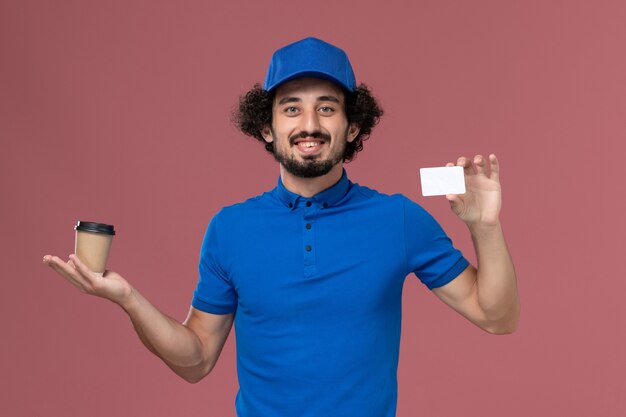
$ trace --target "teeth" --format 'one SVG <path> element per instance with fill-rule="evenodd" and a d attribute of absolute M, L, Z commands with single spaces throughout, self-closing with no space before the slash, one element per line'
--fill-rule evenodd
<path fill-rule="evenodd" d="M 300 142 L 299 144 L 300 146 L 309 147 L 313 147 L 318 145 L 320 143 L 318 142 Z"/>

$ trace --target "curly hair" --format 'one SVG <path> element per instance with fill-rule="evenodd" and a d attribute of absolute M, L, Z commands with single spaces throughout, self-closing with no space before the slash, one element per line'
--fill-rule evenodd
<path fill-rule="evenodd" d="M 253 137 L 263 143 L 267 152 L 274 154 L 273 143 L 266 143 L 260 131 L 272 124 L 272 108 L 276 90 L 269 92 L 265 90 L 257 83 L 246 93 L 239 98 L 238 108 L 233 111 L 232 118 L 233 123 L 246 135 Z M 363 150 L 363 141 L 368 139 L 374 127 L 379 121 L 383 114 L 383 110 L 366 85 L 361 83 L 353 92 L 345 92 L 345 109 L 349 125 L 355 123 L 360 129 L 355 139 L 347 144 L 343 160 L 348 162 L 354 159 L 357 153 Z"/>

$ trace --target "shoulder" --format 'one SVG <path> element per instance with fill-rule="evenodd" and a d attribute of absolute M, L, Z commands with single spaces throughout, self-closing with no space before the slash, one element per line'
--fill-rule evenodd
<path fill-rule="evenodd" d="M 409 200 L 404 195 L 400 194 L 388 194 L 366 186 L 355 183 L 351 183 L 351 193 L 353 196 L 353 198 L 371 200 L 382 203 L 397 204 L 401 204 L 403 200 Z"/>
<path fill-rule="evenodd" d="M 249 199 L 222 207 L 214 216 L 212 221 L 221 223 L 220 224 L 240 221 L 245 216 L 257 211 L 261 208 L 271 206 L 271 199 L 270 192 L 265 192 L 261 194 L 250 198 Z"/>
<path fill-rule="evenodd" d="M 354 183 L 353 186 L 353 191 L 356 199 L 370 200 L 370 202 L 395 208 L 396 210 L 409 211 L 417 215 L 427 213 L 425 209 L 419 204 L 410 199 L 403 194 L 399 193 L 390 194 L 384 193 L 369 187 Z"/>
<path fill-rule="evenodd" d="M 210 242 L 220 242 L 221 246 L 227 245 L 240 237 L 247 236 L 246 229 L 253 220 L 264 217 L 257 214 L 259 213 L 258 207 L 270 204 L 264 201 L 266 193 L 250 198 L 244 201 L 225 206 L 220 209 L 211 217 L 205 232 L 205 245 Z"/>
<path fill-rule="evenodd" d="M 405 227 L 409 228 L 416 227 L 421 229 L 433 227 L 438 229 L 438 224 L 433 215 L 429 212 L 420 204 L 412 200 L 402 193 L 386 194 L 364 186 L 358 186 L 358 192 L 362 194 L 364 198 L 368 199 L 369 206 L 374 207 L 382 215 L 393 215 L 404 222 Z"/>

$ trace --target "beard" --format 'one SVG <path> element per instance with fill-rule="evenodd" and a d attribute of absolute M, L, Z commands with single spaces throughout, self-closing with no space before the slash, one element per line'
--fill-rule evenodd
<path fill-rule="evenodd" d="M 287 151 L 283 152 L 279 149 L 275 141 L 273 149 L 273 156 L 285 169 L 289 173 L 297 177 L 304 178 L 313 178 L 325 175 L 331 171 L 334 166 L 343 161 L 346 149 L 346 144 L 344 140 L 342 147 L 335 150 L 326 159 L 322 159 L 318 156 L 304 156 L 302 161 L 296 160 L 295 156 Z M 310 134 L 305 131 L 300 133 L 289 138 L 289 145 L 293 147 L 293 141 L 298 138 L 314 137 L 324 139 L 326 144 L 330 143 L 330 136 L 319 132 Z M 272 128 L 272 134 L 275 139 L 276 137 Z"/>

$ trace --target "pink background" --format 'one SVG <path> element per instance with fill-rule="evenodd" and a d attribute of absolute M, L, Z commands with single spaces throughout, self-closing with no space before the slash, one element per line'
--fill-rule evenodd
<path fill-rule="evenodd" d="M 4 1 L 0 4 L 0 230 L 2 266 L 0 415 L 7 416 L 233 416 L 237 384 L 233 332 L 214 372 L 196 386 L 185 383 L 142 346 L 122 310 L 105 301 L 81 294 L 40 262 L 46 252 L 65 257 L 73 251 L 73 226 L 78 219 L 113 223 L 118 231 L 109 263 L 164 312 L 180 320 L 185 318 L 196 281 L 200 244 L 208 221 L 219 208 L 274 187 L 278 174 L 277 165 L 258 143 L 244 137 L 228 121 L 238 95 L 263 79 L 270 54 L 279 46 L 313 34 L 343 47 L 349 53 L 359 81 L 367 83 L 382 102 L 387 114 L 356 161 L 347 166 L 352 180 L 387 193 L 402 192 L 431 211 L 470 260 L 475 260 L 468 230 L 450 211 L 445 198 L 424 198 L 420 195 L 418 167 L 442 165 L 462 155 L 497 153 L 502 163 L 503 206 L 502 223 L 515 262 L 522 301 L 522 324 L 514 335 L 495 336 L 482 332 L 438 300 L 413 277 L 406 281 L 399 379 L 398 416 L 626 416 L 626 379 L 623 258 L 626 203 L 621 179 L 626 125 L 626 4 L 622 1 L 340 1 L 294 2 Z"/>

